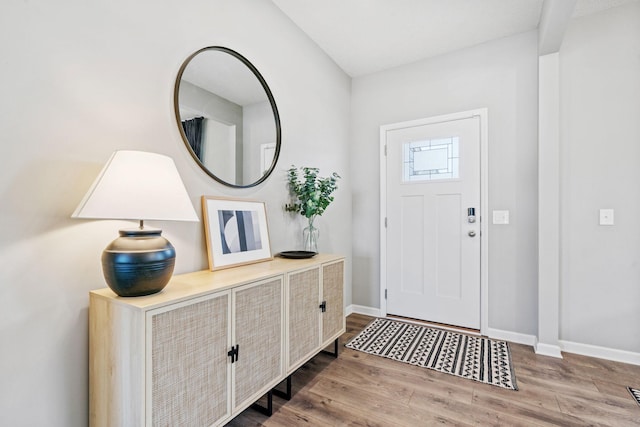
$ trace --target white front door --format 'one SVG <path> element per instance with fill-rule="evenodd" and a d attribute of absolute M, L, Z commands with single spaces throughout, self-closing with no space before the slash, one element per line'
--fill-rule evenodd
<path fill-rule="evenodd" d="M 431 123 L 412 122 L 405 127 L 392 127 L 385 131 L 386 147 L 386 281 L 387 292 L 386 311 L 390 314 L 477 329 L 480 328 L 481 239 L 480 232 L 481 193 L 480 176 L 480 116 Z"/>

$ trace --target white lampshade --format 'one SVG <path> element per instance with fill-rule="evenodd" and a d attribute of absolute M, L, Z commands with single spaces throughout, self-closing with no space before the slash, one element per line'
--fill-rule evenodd
<path fill-rule="evenodd" d="M 196 213 L 174 163 L 170 157 L 154 153 L 122 150 L 114 152 L 73 214 L 73 218 L 186 221 L 199 221 Z"/>

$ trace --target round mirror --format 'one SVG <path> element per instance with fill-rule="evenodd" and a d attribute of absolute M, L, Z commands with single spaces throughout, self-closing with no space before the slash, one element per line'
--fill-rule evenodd
<path fill-rule="evenodd" d="M 199 50 L 188 57 L 180 69 L 175 83 L 174 98 L 175 116 L 184 142 L 193 158 L 205 172 L 217 181 L 227 186 L 243 188 L 257 185 L 265 180 L 273 170 L 279 155 L 281 139 L 280 119 L 272 93 L 261 74 L 245 57 L 230 49 L 222 47 L 208 47 Z"/>

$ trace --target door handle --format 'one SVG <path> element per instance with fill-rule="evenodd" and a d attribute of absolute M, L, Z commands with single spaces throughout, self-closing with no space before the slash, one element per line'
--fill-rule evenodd
<path fill-rule="evenodd" d="M 476 232 L 472 230 L 468 232 L 468 234 L 470 237 L 474 237 L 476 236 Z"/>

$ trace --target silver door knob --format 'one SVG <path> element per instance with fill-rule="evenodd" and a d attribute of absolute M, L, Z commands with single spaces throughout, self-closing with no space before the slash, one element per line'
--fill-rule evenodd
<path fill-rule="evenodd" d="M 471 237 L 475 237 L 476 234 L 475 231 L 472 230 L 468 232 L 468 235 Z"/>

